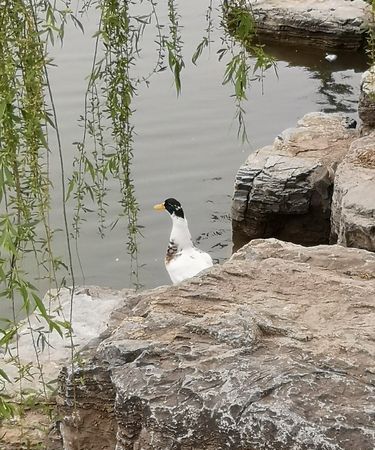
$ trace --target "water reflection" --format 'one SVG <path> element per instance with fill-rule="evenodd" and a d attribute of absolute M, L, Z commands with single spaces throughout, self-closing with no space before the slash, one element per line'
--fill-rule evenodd
<path fill-rule="evenodd" d="M 317 49 L 306 47 L 302 47 L 298 49 L 287 46 L 282 47 L 270 43 L 266 45 L 266 50 L 279 61 L 287 62 L 288 67 L 304 67 L 309 74 L 311 79 L 320 81 L 317 92 L 322 98 L 317 100 L 317 104 L 321 106 L 321 111 L 329 113 L 338 112 L 354 113 L 357 109 L 357 97 L 353 98 L 354 92 L 353 88 L 352 77 L 344 72 L 351 71 L 355 73 L 362 73 L 367 69 L 369 64 L 365 51 L 353 52 L 344 51 L 334 52 L 337 57 L 334 61 L 330 62 L 326 60 L 326 52 L 322 49 Z"/>
<path fill-rule="evenodd" d="M 285 45 L 283 46 L 273 43 L 265 42 L 265 50 L 280 61 L 284 61 L 288 63 L 290 67 L 304 67 L 310 71 L 313 72 L 326 69 L 332 72 L 344 71 L 350 69 L 354 70 L 356 72 L 364 72 L 368 66 L 368 63 L 366 55 L 364 51 L 353 52 L 343 51 L 336 51 L 337 59 L 331 63 L 325 59 L 326 53 L 324 49 L 305 46 L 303 47 L 297 48 Z"/>
<path fill-rule="evenodd" d="M 312 74 L 312 78 L 320 80 L 320 85 L 317 92 L 325 98 L 317 101 L 318 104 L 322 105 L 322 112 L 330 113 L 333 112 L 355 112 L 356 108 L 357 102 L 348 100 L 348 96 L 353 95 L 353 87 L 349 84 L 338 82 L 332 72 L 326 71 L 320 71 Z"/>

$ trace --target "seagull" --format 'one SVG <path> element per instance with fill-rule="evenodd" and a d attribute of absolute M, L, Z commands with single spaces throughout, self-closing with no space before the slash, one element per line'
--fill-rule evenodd
<path fill-rule="evenodd" d="M 213 266 L 213 261 L 209 254 L 202 251 L 193 245 L 187 221 L 180 202 L 173 198 L 169 198 L 162 203 L 154 206 L 154 210 L 162 211 L 166 210 L 170 214 L 172 221 L 172 229 L 165 258 L 165 266 L 173 284 L 175 284 L 194 276 L 203 270 Z"/>

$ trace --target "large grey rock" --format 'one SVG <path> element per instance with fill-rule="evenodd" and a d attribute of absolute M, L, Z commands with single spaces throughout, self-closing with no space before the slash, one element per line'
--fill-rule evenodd
<path fill-rule="evenodd" d="M 361 91 L 358 108 L 359 117 L 361 118 L 362 122 L 362 132 L 365 133 L 370 131 L 375 128 L 375 65 L 370 68 L 370 69 L 363 73 L 362 78 L 361 87 Z"/>
<path fill-rule="evenodd" d="M 322 47 L 326 49 L 341 49 L 356 50 L 364 44 L 365 33 L 370 16 L 370 5 L 363 0 L 258 0 L 251 2 L 251 9 L 256 21 L 258 33 L 274 40 L 282 40 L 293 43 L 305 43 Z"/>
<path fill-rule="evenodd" d="M 65 450 L 91 449 L 144 450 L 291 450 L 373 450 L 375 439 L 375 367 L 374 363 L 375 341 L 375 255 L 366 251 L 336 246 L 303 247 L 271 239 L 254 241 L 245 247 L 222 266 L 214 266 L 205 274 L 178 285 L 142 292 L 130 298 L 126 306 L 114 312 L 111 324 L 105 335 L 88 347 L 82 357 L 82 366 L 73 373 L 66 369 L 61 383 L 62 422 Z M 72 384 L 73 375 L 75 380 L 75 406 Z"/>
<path fill-rule="evenodd" d="M 352 141 L 358 134 L 355 129 L 349 128 L 350 124 L 345 117 L 339 114 L 310 113 L 303 117 L 296 128 L 285 130 L 275 140 L 273 146 L 264 147 L 251 154 L 239 170 L 236 177 L 232 206 L 232 215 L 233 237 L 236 247 L 254 238 L 273 237 L 305 245 L 328 243 L 330 231 L 330 206 L 332 193 L 334 169 L 347 152 Z"/>
<path fill-rule="evenodd" d="M 375 251 L 375 131 L 373 133 L 358 139 L 353 142 L 349 152 L 338 167 L 336 175 L 332 203 L 332 236 L 331 240 L 345 246 L 363 248 L 371 251 Z"/>

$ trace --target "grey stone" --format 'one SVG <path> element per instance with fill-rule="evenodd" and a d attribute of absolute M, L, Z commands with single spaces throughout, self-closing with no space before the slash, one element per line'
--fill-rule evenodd
<path fill-rule="evenodd" d="M 375 131 L 373 133 L 358 139 L 352 143 L 350 150 L 342 162 L 338 167 L 335 179 L 335 183 L 332 202 L 332 215 L 331 219 L 332 231 L 331 241 L 350 247 L 354 247 L 363 248 L 371 251 L 375 251 Z"/>
<path fill-rule="evenodd" d="M 253 241 L 238 252 L 226 263 L 181 284 L 139 293 L 129 298 L 132 308 L 129 314 L 129 303 L 113 312 L 114 322 L 100 339 L 88 346 L 82 356 L 83 364 L 72 373 L 69 369 L 62 374 L 60 396 L 64 450 L 92 449 L 141 450 L 312 450 L 373 450 L 375 439 L 375 367 L 374 363 L 375 341 L 375 255 L 369 252 L 337 246 L 304 247 L 271 239 Z M 72 379 L 77 380 L 73 396 Z"/>
<path fill-rule="evenodd" d="M 9 352 L 0 358 L 0 368 L 6 372 L 12 383 L 5 383 L 5 389 L 9 395 L 17 394 L 21 388 L 17 379 L 19 375 L 16 365 L 12 363 L 11 355 L 16 354 L 16 345 L 18 349 L 18 353 L 22 366 L 32 366 L 31 374 L 34 376 L 27 376 L 22 379 L 22 388 L 43 392 L 43 384 L 46 380 L 50 381 L 56 379 L 63 365 L 67 364 L 71 357 L 70 340 L 66 329 L 62 326 L 63 338 L 56 331 L 51 332 L 47 323 L 39 314 L 35 313 L 21 323 L 18 341 L 10 344 Z M 73 319 L 72 340 L 76 351 L 80 350 L 90 341 L 106 330 L 111 312 L 123 302 L 130 290 L 117 291 L 107 288 L 101 288 L 95 287 L 76 288 L 73 298 Z M 71 291 L 65 288 L 60 290 L 59 295 L 53 290 L 47 293 L 43 301 L 47 311 L 54 319 L 61 322 L 68 321 L 70 316 Z M 36 363 L 37 356 L 43 369 L 43 379 Z"/>
<path fill-rule="evenodd" d="M 299 45 L 304 42 L 309 45 L 313 45 L 332 50 L 337 49 L 356 50 L 363 45 L 365 38 L 365 32 L 369 22 L 371 6 L 363 0 L 258 0 L 251 2 L 251 10 L 255 18 L 258 33 L 273 40 L 281 40 Z"/>
<path fill-rule="evenodd" d="M 363 73 L 362 77 L 361 88 L 361 92 L 359 101 L 358 110 L 359 116 L 362 121 L 362 133 L 369 132 L 375 128 L 375 66 L 372 66 L 370 69 Z"/>
<path fill-rule="evenodd" d="M 297 127 L 283 131 L 275 140 L 273 145 L 262 148 L 250 155 L 236 175 L 232 207 L 233 239 L 237 248 L 243 243 L 256 238 L 273 237 L 305 245 L 311 245 L 329 242 L 330 228 L 330 207 L 333 185 L 334 170 L 348 150 L 353 139 L 358 136 L 357 130 L 348 127 L 347 118 L 339 114 L 310 113 L 304 116 L 298 123 Z"/>

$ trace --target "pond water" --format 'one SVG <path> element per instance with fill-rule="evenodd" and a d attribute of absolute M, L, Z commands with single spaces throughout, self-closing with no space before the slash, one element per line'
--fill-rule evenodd
<path fill-rule="evenodd" d="M 142 234 L 139 238 L 139 281 L 143 287 L 153 287 L 170 282 L 163 261 L 171 224 L 168 214 L 157 214 L 151 207 L 169 197 L 175 197 L 182 203 L 194 238 L 202 249 L 209 252 L 216 261 L 222 261 L 229 257 L 232 249 L 230 216 L 231 198 L 236 171 L 249 153 L 260 146 L 268 144 L 285 128 L 294 126 L 305 113 L 313 111 L 344 111 L 355 119 L 361 73 L 366 67 L 363 55 L 340 54 L 334 63 L 324 60 L 324 50 L 280 48 L 274 45 L 268 47 L 268 51 L 277 58 L 277 75 L 273 70 L 267 73 L 262 83 L 255 81 L 250 88 L 246 110 L 246 122 L 250 144 L 241 145 L 237 137 L 237 124 L 233 118 L 235 110 L 230 88 L 222 85 L 224 65 L 217 60 L 216 51 L 221 47 L 217 31 L 212 49 L 202 56 L 196 68 L 191 62 L 191 57 L 204 32 L 206 2 L 186 0 L 178 3 L 182 18 L 185 61 L 186 65 L 182 77 L 182 94 L 177 98 L 170 72 L 166 71 L 153 78 L 150 87 L 143 87 L 136 96 L 134 121 L 136 134 L 132 172 L 139 206 L 139 223 Z M 52 72 L 52 81 L 62 134 L 67 175 L 71 172 L 70 164 L 74 150 L 72 143 L 81 137 L 76 120 L 82 112 L 86 76 L 89 72 L 93 49 L 93 35 L 97 26 L 97 17 L 92 15 L 84 19 L 85 36 L 72 27 L 67 30 L 64 47 L 54 50 L 57 67 Z M 126 252 L 126 236 L 121 225 L 108 233 L 104 240 L 99 237 L 95 215 L 83 225 L 79 246 L 85 279 L 76 270 L 78 283 L 84 283 L 121 288 L 130 286 L 130 274 L 129 258 Z M 147 71 L 155 59 L 156 48 L 149 39 L 149 48 L 143 43 L 143 54 L 139 64 L 140 70 Z M 110 202 L 109 217 L 115 218 L 119 210 L 119 204 Z M 56 206 L 51 217 L 59 223 L 61 211 Z M 58 206 L 60 192 L 55 193 Z"/>
<path fill-rule="evenodd" d="M 219 33 L 214 34 L 215 43 L 209 52 L 203 54 L 196 67 L 191 62 L 191 56 L 204 33 L 206 3 L 199 0 L 181 0 L 178 5 L 182 18 L 185 62 L 187 67 L 183 70 L 181 95 L 177 98 L 171 74 L 168 70 L 154 77 L 150 86 L 141 88 L 135 100 L 134 124 L 136 133 L 132 171 L 139 207 L 139 223 L 142 234 L 139 238 L 139 281 L 143 287 L 153 287 L 170 282 L 164 267 L 164 254 L 170 231 L 171 221 L 167 214 L 156 213 L 151 207 L 169 197 L 176 197 L 183 204 L 193 238 L 217 261 L 222 261 L 229 257 L 232 249 L 230 216 L 231 198 L 236 171 L 250 152 L 263 145 L 270 144 L 283 129 L 294 126 L 304 114 L 313 111 L 344 111 L 355 119 L 361 73 L 366 69 L 365 56 L 339 54 L 336 62 L 330 63 L 324 59 L 324 51 L 306 47 L 298 50 L 270 45 L 267 50 L 277 59 L 277 75 L 273 70 L 266 73 L 263 83 L 255 81 L 249 90 L 246 108 L 246 125 L 250 143 L 243 146 L 237 137 L 237 125 L 234 119 L 235 109 L 229 86 L 221 86 L 225 65 L 217 60 L 216 51 L 220 48 Z M 97 27 L 97 16 L 93 14 L 83 19 L 85 34 L 71 26 L 67 28 L 63 47 L 54 47 L 53 53 L 58 67 L 51 69 L 51 79 L 59 120 L 64 153 L 66 180 L 70 175 L 75 146 L 71 143 L 80 139 L 82 133 L 76 121 L 83 112 L 84 94 L 92 58 L 94 43 L 92 36 Z M 84 280 L 77 266 L 76 275 L 77 283 L 125 288 L 131 286 L 129 258 L 126 252 L 126 235 L 122 226 L 118 226 L 102 240 L 97 231 L 96 217 L 92 214 L 83 225 L 78 248 L 84 271 Z M 55 186 L 53 197 L 52 222 L 61 226 L 62 215 L 61 208 L 60 170 L 57 157 L 52 156 L 51 168 Z M 156 49 L 151 40 L 149 49 L 144 43 L 140 69 L 145 70 L 154 62 Z M 119 204 L 109 196 L 109 218 L 116 218 L 119 211 Z M 55 244 L 56 253 L 64 255 L 64 233 L 58 233 Z M 73 204 L 68 203 L 68 213 L 72 214 Z"/>

